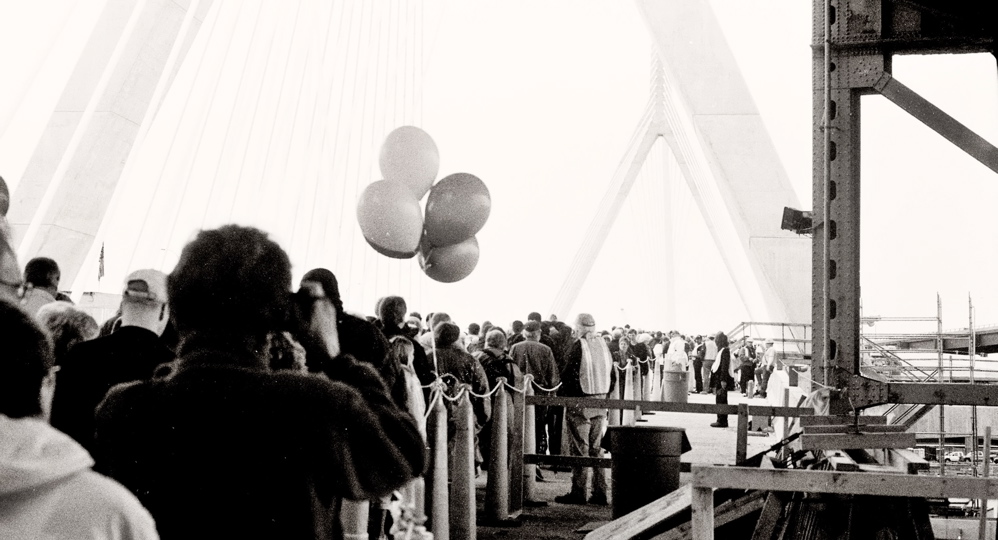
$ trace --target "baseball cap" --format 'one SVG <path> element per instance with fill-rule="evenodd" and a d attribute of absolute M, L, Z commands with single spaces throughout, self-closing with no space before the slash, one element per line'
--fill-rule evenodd
<path fill-rule="evenodd" d="M 166 281 L 167 277 L 163 272 L 151 269 L 143 269 L 135 271 L 128 275 L 125 281 L 125 287 L 122 294 L 125 300 L 153 303 L 167 303 Z"/>

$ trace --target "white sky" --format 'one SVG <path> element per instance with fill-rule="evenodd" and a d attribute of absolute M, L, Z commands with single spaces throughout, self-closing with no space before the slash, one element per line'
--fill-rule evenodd
<path fill-rule="evenodd" d="M 411 309 L 450 312 L 461 324 L 488 319 L 505 324 L 534 310 L 546 314 L 645 105 L 649 86 L 651 39 L 633 3 L 589 0 L 516 1 L 500 3 L 454 1 L 428 4 L 425 21 L 426 72 L 423 84 L 422 125 L 435 139 L 441 154 L 441 175 L 468 171 L 483 179 L 492 191 L 493 209 L 489 222 L 478 237 L 483 252 L 477 270 L 462 283 L 444 286 L 424 280 L 421 303 L 410 299 Z M 998 322 L 998 287 L 990 271 L 998 258 L 998 230 L 991 212 L 998 190 L 995 175 L 885 100 L 873 96 L 863 100 L 862 278 L 864 314 L 934 316 L 936 291 L 943 295 L 945 327 L 966 327 L 968 293 L 974 297 L 979 323 Z M 810 1 L 788 0 L 749 3 L 737 0 L 711 0 L 712 5 L 805 210 L 811 207 L 811 116 Z M 600 325 L 629 323 L 657 328 L 663 318 L 660 237 L 653 233 L 662 220 L 661 156 L 652 158 L 635 187 L 573 311 L 592 311 Z M 4 14 L 19 8 L 21 17 L 0 16 L 0 71 L 14 82 L 0 87 L 0 174 L 9 179 L 22 171 L 33 146 L 31 113 L 60 94 L 60 73 L 38 75 L 38 67 L 61 30 L 85 27 L 84 15 L 98 10 L 71 11 L 79 2 L 50 0 L 48 4 L 0 7 Z M 681 184 L 674 192 L 678 257 L 676 304 L 680 330 L 695 332 L 728 330 L 747 315 L 687 192 Z M 993 56 L 968 55 L 895 59 L 894 76 L 993 142 L 998 141 L 998 86 Z M 396 292 L 389 287 L 357 293 L 358 282 L 343 284 L 348 307 L 369 313 L 376 297 Z M 297 274 L 307 269 L 303 261 L 294 261 Z"/>

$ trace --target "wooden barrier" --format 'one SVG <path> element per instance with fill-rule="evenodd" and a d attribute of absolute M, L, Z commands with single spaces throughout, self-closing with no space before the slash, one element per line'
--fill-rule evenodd
<path fill-rule="evenodd" d="M 450 536 L 449 509 L 449 486 L 447 426 L 447 412 L 441 398 L 437 397 L 432 402 L 430 415 L 428 419 L 427 429 L 431 452 L 429 474 L 431 486 L 429 497 L 430 512 L 428 521 L 435 540 L 449 540 Z"/>

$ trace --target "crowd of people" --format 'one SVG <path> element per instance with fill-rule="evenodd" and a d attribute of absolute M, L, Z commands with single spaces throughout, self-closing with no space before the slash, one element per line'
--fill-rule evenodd
<path fill-rule="evenodd" d="M 81 538 L 342 538 L 339 511 L 344 500 L 372 501 L 369 533 L 372 540 L 389 535 L 393 524 L 385 515 L 391 496 L 425 472 L 427 461 L 425 414 L 432 386 L 454 394 L 464 387 L 470 388 L 477 434 L 476 466 L 489 462 L 491 446 L 491 392 L 502 380 L 521 389 L 528 374 L 539 394 L 605 399 L 616 391 L 618 368 L 631 364 L 647 370 L 689 370 L 692 392 L 714 393 L 723 404 L 737 377 L 741 391 L 765 393 L 776 352 L 745 340 L 733 351 L 723 333 L 704 337 L 643 331 L 627 326 L 600 331 L 592 314 L 580 313 L 571 324 L 534 312 L 504 328 L 489 321 L 460 325 L 444 312 L 417 314 L 397 295 L 380 299 L 372 316 L 355 315 L 344 309 L 336 276 L 324 267 L 307 271 L 293 294 L 290 260 L 262 230 L 231 225 L 201 232 L 185 248 L 170 275 L 152 269 L 136 269 L 124 280 L 119 311 L 101 325 L 59 292 L 59 265 L 50 258 L 31 259 L 22 273 L 4 229 L 0 227 L 0 324 L 8 337 L 0 366 L 0 537 L 31 538 L 88 530 Z M 608 414 L 606 407 L 536 407 L 536 452 L 600 457 Z M 604 469 L 573 467 L 571 491 L 554 499 L 565 504 L 607 505 L 607 481 Z M 726 427 L 728 418 L 720 416 L 713 426 Z"/>

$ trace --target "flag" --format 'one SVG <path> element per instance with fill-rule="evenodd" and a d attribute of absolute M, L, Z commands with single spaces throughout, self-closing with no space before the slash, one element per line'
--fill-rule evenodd
<path fill-rule="evenodd" d="M 104 261 L 104 244 L 102 243 L 101 251 L 99 257 L 98 280 L 104 277 L 105 272 Z"/>

